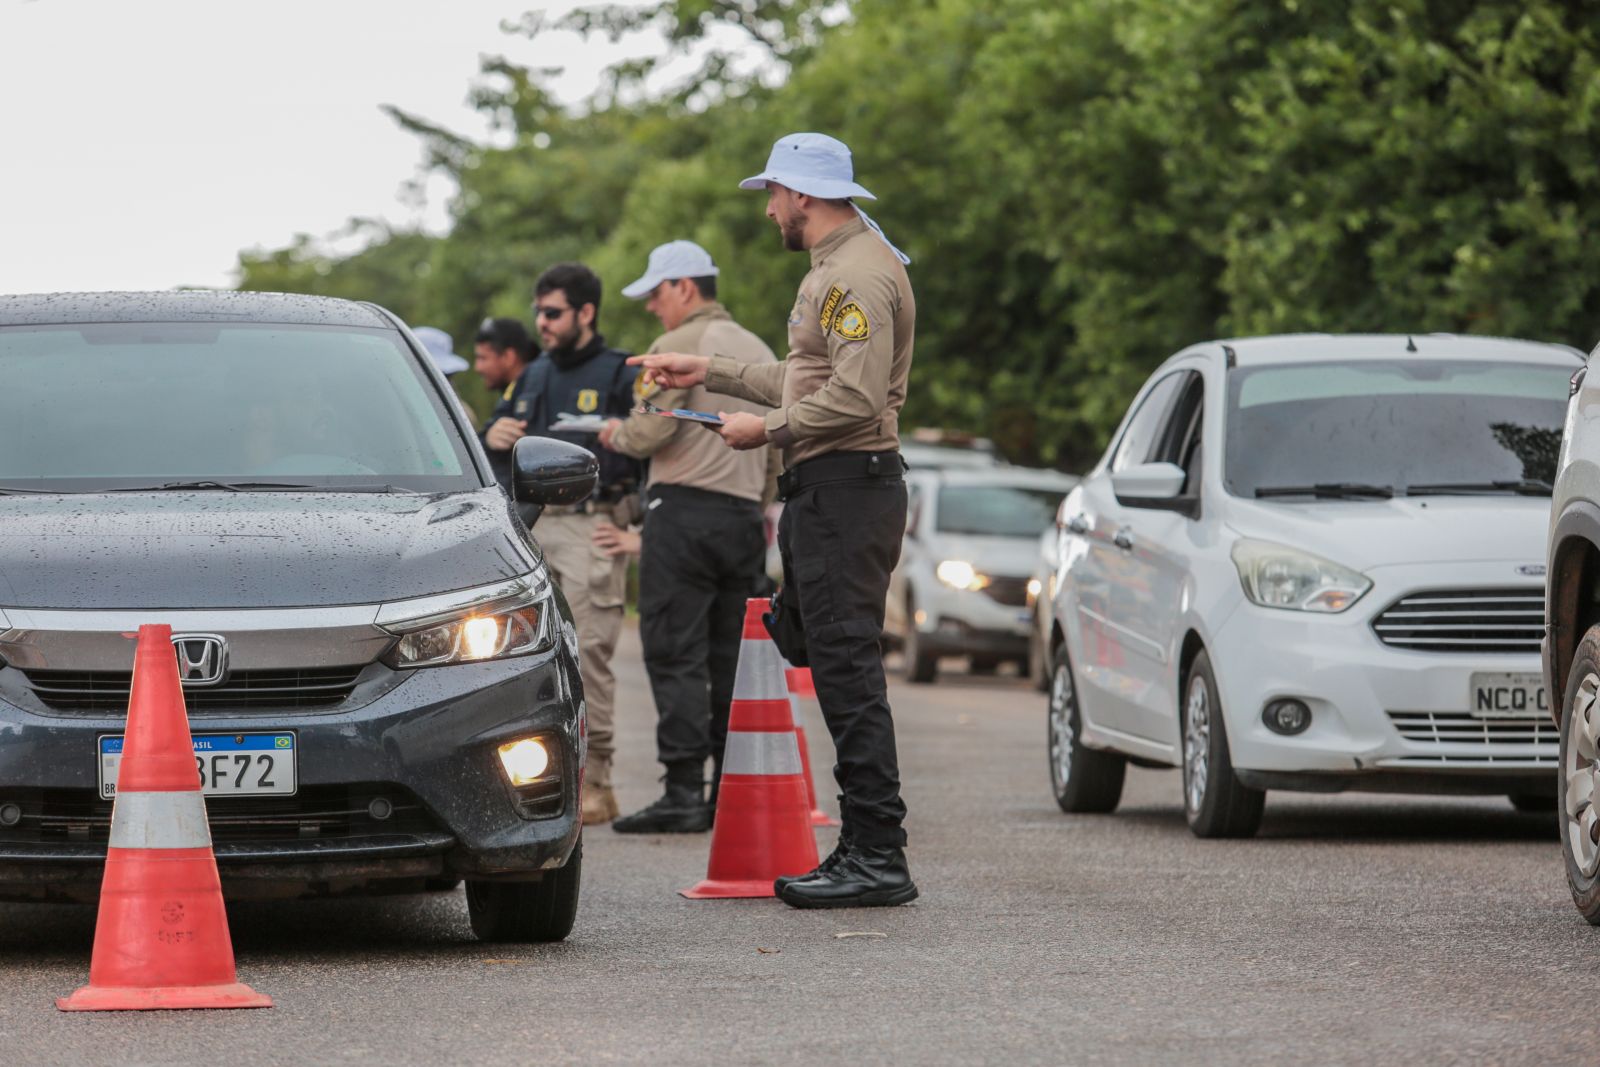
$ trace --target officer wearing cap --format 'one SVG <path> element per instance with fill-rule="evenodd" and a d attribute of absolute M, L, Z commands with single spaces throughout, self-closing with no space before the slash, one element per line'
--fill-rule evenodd
<path fill-rule="evenodd" d="M 474 368 L 490 391 L 501 394 L 480 436 L 497 482 L 509 494 L 511 490 L 512 468 L 511 451 L 516 441 L 526 433 L 527 403 L 521 396 L 522 377 L 533 355 L 532 342 L 527 330 L 520 321 L 510 318 L 485 318 L 476 333 Z"/>
<path fill-rule="evenodd" d="M 422 345 L 432 362 L 446 379 L 461 410 L 476 425 L 476 416 L 456 392 L 453 376 L 469 368 L 470 364 L 453 351 L 453 340 L 446 331 L 430 326 L 417 326 L 412 333 Z"/>
<path fill-rule="evenodd" d="M 772 407 L 764 416 L 729 412 L 719 433 L 736 450 L 772 443 L 783 449 L 785 468 L 779 491 L 786 504 L 778 531 L 785 578 L 770 627 L 791 656 L 808 658 L 823 713 L 835 743 L 843 825 L 838 848 L 810 875 L 777 880 L 778 896 L 795 907 L 883 906 L 905 903 L 918 895 L 907 868 L 895 739 L 879 649 L 889 575 L 898 560 L 906 518 L 906 496 L 897 430 L 912 358 L 915 306 L 904 257 L 855 203 L 873 196 L 854 180 L 850 150 L 835 138 L 804 132 L 777 141 L 764 171 L 740 183 L 742 188 L 768 191 L 767 216 L 777 224 L 786 248 L 809 253 L 811 263 L 788 321 L 789 357 L 777 365 L 757 365 L 681 352 L 634 357 L 648 379 L 670 389 L 703 385 Z"/>
<path fill-rule="evenodd" d="M 639 577 L 639 605 L 643 654 L 658 714 L 657 754 L 666 771 L 663 797 L 612 824 L 621 833 L 697 832 L 711 829 L 742 631 L 745 601 L 763 584 L 766 547 L 763 507 L 775 489 L 774 449 L 730 450 L 706 427 L 650 414 L 635 414 L 624 420 L 611 420 L 600 441 L 615 452 L 650 461 Z M 682 239 L 653 249 L 644 275 L 621 291 L 626 298 L 641 299 L 667 330 L 648 351 L 715 353 L 752 366 L 775 366 L 776 356 L 756 335 L 738 325 L 716 299 L 717 268 L 705 248 Z M 640 382 L 634 394 L 663 408 L 757 412 L 759 405 L 700 387 L 659 391 Z M 713 761 L 710 801 L 704 780 L 708 756 Z"/>

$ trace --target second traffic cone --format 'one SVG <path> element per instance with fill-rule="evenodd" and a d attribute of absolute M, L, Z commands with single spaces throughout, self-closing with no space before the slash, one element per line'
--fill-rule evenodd
<path fill-rule="evenodd" d="M 810 811 L 782 660 L 761 619 L 769 600 L 749 599 L 735 681 L 706 879 L 681 894 L 691 899 L 773 897 L 776 877 L 806 873 L 818 866 L 818 854 L 810 823 Z"/>
<path fill-rule="evenodd" d="M 271 999 L 238 982 L 228 928 L 169 626 L 149 625 L 140 627 L 88 985 L 55 1003 L 63 1011 L 271 1007 Z"/>
<path fill-rule="evenodd" d="M 832 827 L 840 824 L 818 806 L 805 731 L 802 723 L 799 702 L 802 697 L 815 700 L 816 694 L 810 668 L 792 668 L 785 663 L 785 673 L 794 722 L 794 726 L 807 792 L 810 822 L 812 826 Z"/>

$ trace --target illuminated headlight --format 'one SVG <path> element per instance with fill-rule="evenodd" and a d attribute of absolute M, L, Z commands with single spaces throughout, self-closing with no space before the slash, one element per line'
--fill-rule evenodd
<path fill-rule="evenodd" d="M 1037 601 L 1042 590 L 1042 583 L 1037 577 L 1029 579 L 1026 588 L 1026 605 L 1032 607 Z"/>
<path fill-rule="evenodd" d="M 1349 608 L 1371 588 L 1372 582 L 1358 572 L 1296 548 L 1263 541 L 1241 539 L 1234 544 L 1231 553 L 1247 596 L 1254 604 L 1272 608 L 1323 613 L 1339 613 Z"/>
<path fill-rule="evenodd" d="M 944 560 L 936 568 L 936 576 L 943 583 L 957 589 L 980 590 L 991 584 L 988 576 L 978 573 L 970 563 L 962 560 Z"/>
<path fill-rule="evenodd" d="M 391 665 L 400 668 L 431 667 L 538 653 L 553 646 L 555 630 L 553 597 L 547 584 L 519 603 L 490 605 L 444 622 L 403 634 L 390 657 Z"/>

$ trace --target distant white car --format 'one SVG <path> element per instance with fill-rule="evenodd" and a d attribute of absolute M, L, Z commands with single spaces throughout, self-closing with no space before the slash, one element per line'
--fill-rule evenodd
<path fill-rule="evenodd" d="M 1254 834 L 1266 789 L 1503 793 L 1522 810 L 1555 810 L 1557 736 L 1540 673 L 1545 533 L 1569 380 L 1582 356 L 1564 347 L 1485 338 L 1321 335 L 1272 337 L 1196 345 L 1169 359 L 1142 388 L 1105 456 L 1064 504 L 1050 649 L 1049 762 L 1055 798 L 1066 811 L 1110 811 L 1119 801 L 1126 762 L 1182 768 L 1186 819 L 1200 837 Z"/>
<path fill-rule="evenodd" d="M 901 559 L 891 577 L 886 613 L 885 637 L 902 649 L 908 678 L 916 682 L 933 680 L 940 657 L 967 656 L 974 672 L 992 672 L 1001 662 L 1027 663 L 1030 614 L 1028 599 L 1040 531 L 1052 525 L 1060 501 L 1077 483 L 1077 478 L 1053 471 L 997 465 L 986 469 L 951 468 L 940 471 L 911 471 L 908 475 L 908 524 Z"/>

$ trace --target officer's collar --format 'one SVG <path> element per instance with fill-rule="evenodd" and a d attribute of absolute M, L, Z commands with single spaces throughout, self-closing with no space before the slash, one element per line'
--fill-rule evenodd
<path fill-rule="evenodd" d="M 867 231 L 869 227 L 858 217 L 839 226 L 810 249 L 812 267 L 816 266 L 845 242 L 851 238 Z"/>
<path fill-rule="evenodd" d="M 707 318 L 718 318 L 727 319 L 732 317 L 718 301 L 710 301 L 697 308 L 685 317 L 679 325 L 680 327 L 696 320 Z"/>

